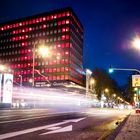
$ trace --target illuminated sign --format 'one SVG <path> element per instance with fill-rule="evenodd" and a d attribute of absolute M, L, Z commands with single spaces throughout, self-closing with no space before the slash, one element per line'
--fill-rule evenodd
<path fill-rule="evenodd" d="M 12 103 L 12 96 L 13 82 L 13 75 L 11 74 L 4 74 L 3 88 L 3 97 L 2 102 L 5 103 Z"/>
<path fill-rule="evenodd" d="M 140 87 L 140 75 L 132 75 L 132 87 Z"/>

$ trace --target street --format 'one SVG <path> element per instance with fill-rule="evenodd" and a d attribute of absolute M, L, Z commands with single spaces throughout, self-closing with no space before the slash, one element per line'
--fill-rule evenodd
<path fill-rule="evenodd" d="M 12 110 L 1 110 L 0 113 L 1 114 L 0 119 L 0 140 L 6 139 L 13 140 L 31 140 L 35 139 L 40 140 L 66 140 L 64 139 L 71 140 L 88 139 L 90 140 L 102 138 L 105 133 L 114 128 L 116 121 L 123 119 L 130 113 L 130 110 L 123 110 L 107 109 L 87 108 L 89 109 L 69 111 L 65 111 L 46 109 L 34 109 Z"/>

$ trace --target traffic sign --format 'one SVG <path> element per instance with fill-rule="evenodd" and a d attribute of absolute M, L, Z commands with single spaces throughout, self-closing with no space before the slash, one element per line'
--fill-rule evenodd
<path fill-rule="evenodd" d="M 140 87 L 140 75 L 132 75 L 132 87 Z"/>

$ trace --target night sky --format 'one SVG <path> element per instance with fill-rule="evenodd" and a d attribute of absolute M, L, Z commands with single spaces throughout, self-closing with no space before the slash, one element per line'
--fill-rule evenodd
<path fill-rule="evenodd" d="M 95 67 L 106 69 L 106 71 L 111 63 L 113 67 L 122 68 L 135 68 L 140 69 L 140 64 L 139 66 L 140 58 L 140 49 L 139 51 L 131 47 L 131 43 L 134 37 L 140 33 L 140 0 L 0 0 L 0 22 L 3 22 L 15 19 L 32 15 L 44 12 L 69 6 L 71 6 L 79 18 L 82 23 L 84 27 L 84 68 L 94 69 Z M 124 71 L 115 71 L 115 72 L 112 76 L 119 82 L 119 86 L 125 84 L 128 77 L 130 73 Z"/>

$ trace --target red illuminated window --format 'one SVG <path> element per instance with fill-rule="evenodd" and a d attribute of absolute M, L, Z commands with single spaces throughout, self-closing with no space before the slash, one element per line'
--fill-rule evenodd
<path fill-rule="evenodd" d="M 56 46 L 59 48 L 62 46 L 59 44 Z"/>
<path fill-rule="evenodd" d="M 68 43 L 65 44 L 67 49 L 69 47 L 69 43 Z"/>
<path fill-rule="evenodd" d="M 69 30 L 69 27 L 66 27 L 66 32 L 70 31 Z"/>
<path fill-rule="evenodd" d="M 22 30 L 23 34 L 25 31 L 23 28 Z"/>
<path fill-rule="evenodd" d="M 26 40 L 28 37 L 28 35 L 25 35 Z"/>
<path fill-rule="evenodd" d="M 28 28 L 26 28 L 25 31 L 28 32 Z"/>
<path fill-rule="evenodd" d="M 49 76 L 49 80 L 51 81 L 52 80 L 52 76 Z"/>
<path fill-rule="evenodd" d="M 53 80 L 56 80 L 56 76 L 53 76 Z"/>
<path fill-rule="evenodd" d="M 43 17 L 43 21 L 46 21 L 46 17 Z"/>
<path fill-rule="evenodd" d="M 32 28 L 30 26 L 29 31 L 32 31 Z"/>
<path fill-rule="evenodd" d="M 66 24 L 69 24 L 71 22 L 68 20 L 66 20 Z"/>
<path fill-rule="evenodd" d="M 66 35 L 66 39 L 69 39 L 69 35 Z"/>
<path fill-rule="evenodd" d="M 70 54 L 68 53 L 70 52 L 65 52 L 66 55 Z"/>
<path fill-rule="evenodd" d="M 70 12 L 68 12 L 67 11 L 66 16 L 70 16 Z"/>
<path fill-rule="evenodd" d="M 14 29 L 13 34 L 15 34 L 16 33 Z"/>
<path fill-rule="evenodd" d="M 53 68 L 53 72 L 56 72 L 56 68 Z"/>
<path fill-rule="evenodd" d="M 52 14 L 50 17 L 50 19 L 53 19 L 54 18 Z"/>
<path fill-rule="evenodd" d="M 61 14 L 58 14 L 58 18 L 61 18 Z"/>
<path fill-rule="evenodd" d="M 15 37 L 14 38 L 13 36 L 12 41 L 15 41 Z"/>
<path fill-rule="evenodd" d="M 64 80 L 64 75 L 61 75 L 61 80 Z"/>
<path fill-rule="evenodd" d="M 62 13 L 63 18 L 65 15 L 65 13 Z"/>
<path fill-rule="evenodd" d="M 47 18 L 48 21 L 50 19 L 48 15 Z"/>
<path fill-rule="evenodd" d="M 44 23 L 43 28 L 46 28 L 46 24 L 45 25 Z"/>
<path fill-rule="evenodd" d="M 68 75 L 65 75 L 65 79 L 68 79 Z"/>
<path fill-rule="evenodd" d="M 62 32 L 65 32 L 67 30 L 64 28 L 62 28 Z"/>
<path fill-rule="evenodd" d="M 20 21 L 19 26 L 22 26 L 22 23 Z"/>
<path fill-rule="evenodd" d="M 28 25 L 28 21 L 26 21 L 26 25 Z"/>
<path fill-rule="evenodd" d="M 58 18 L 57 17 L 57 15 L 54 15 L 54 19 Z"/>
<path fill-rule="evenodd" d="M 42 22 L 42 18 L 40 18 L 39 21 Z"/>
<path fill-rule="evenodd" d="M 61 48 L 64 48 L 64 44 L 61 44 Z"/>
<path fill-rule="evenodd" d="M 61 24 L 61 22 L 59 20 L 58 23 L 59 27 Z"/>
<path fill-rule="evenodd" d="M 23 42 L 20 44 L 23 46 L 25 46 L 25 43 Z"/>
<path fill-rule="evenodd" d="M 65 40 L 65 35 L 62 35 L 61 38 L 61 40 Z"/>
<path fill-rule="evenodd" d="M 65 20 L 64 21 L 63 19 L 62 24 L 65 24 Z"/>
<path fill-rule="evenodd" d="M 64 72 L 64 67 L 61 67 L 61 72 Z"/>
<path fill-rule="evenodd" d="M 60 80 L 60 76 L 57 76 L 57 80 Z"/>
<path fill-rule="evenodd" d="M 4 29 L 2 26 L 1 28 L 2 32 Z"/>
<path fill-rule="evenodd" d="M 70 70 L 66 67 L 65 66 L 65 71 L 68 72 Z"/>
<path fill-rule="evenodd" d="M 48 73 L 49 71 L 47 67 L 45 70 L 45 73 Z"/>
<path fill-rule="evenodd" d="M 60 72 L 60 68 L 57 68 L 57 72 Z"/>
<path fill-rule="evenodd" d="M 36 22 L 37 23 L 39 23 L 39 19 L 37 17 Z"/>
<path fill-rule="evenodd" d="M 49 68 L 49 73 L 52 73 L 52 68 Z"/>

